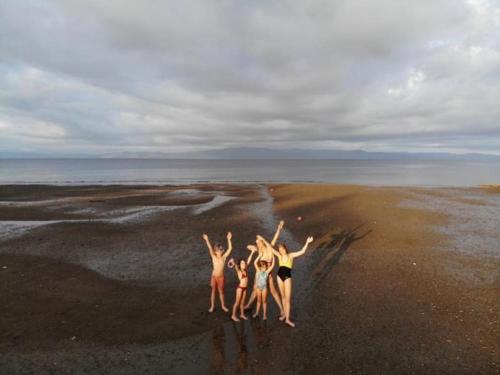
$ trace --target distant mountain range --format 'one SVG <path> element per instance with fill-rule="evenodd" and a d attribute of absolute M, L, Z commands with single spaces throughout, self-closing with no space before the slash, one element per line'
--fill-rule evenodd
<path fill-rule="evenodd" d="M 471 153 L 465 154 L 441 153 L 415 153 L 393 152 L 371 152 L 360 150 L 324 150 L 302 149 L 276 149 L 245 147 L 243 148 L 229 148 L 195 152 L 174 153 L 154 152 L 125 152 L 109 153 L 98 155 L 72 154 L 72 155 L 45 153 L 0 152 L 0 158 L 6 159 L 11 158 L 97 158 L 109 159 L 112 158 L 122 159 L 126 158 L 149 159 L 207 159 L 246 160 L 285 159 L 352 160 L 459 160 L 482 161 L 500 161 L 500 155 Z"/>

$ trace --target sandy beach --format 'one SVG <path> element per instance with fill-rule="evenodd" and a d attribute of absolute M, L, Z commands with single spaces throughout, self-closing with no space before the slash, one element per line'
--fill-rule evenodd
<path fill-rule="evenodd" d="M 500 196 L 498 186 L 461 188 L 374 187 L 357 185 L 297 184 L 275 185 L 203 185 L 173 186 L 70 186 L 0 185 L 0 292 L 3 302 L 0 311 L 0 373 L 119 373 L 123 374 L 248 373 L 324 374 L 329 373 L 496 374 L 500 371 L 499 292 Z M 294 265 L 294 290 L 292 314 L 298 326 L 293 330 L 277 320 L 277 308 L 269 298 L 270 318 L 267 324 L 257 320 L 234 324 L 223 312 L 208 313 L 211 261 L 200 235 L 205 232 L 224 245 L 226 231 L 232 231 L 236 258 L 247 256 L 246 244 L 254 242 L 256 233 L 271 237 L 279 220 L 286 222 L 282 239 L 292 251 L 299 248 L 309 234 L 315 237 L 311 250 Z M 233 270 L 226 270 L 226 301 L 232 305 L 237 282 Z"/>

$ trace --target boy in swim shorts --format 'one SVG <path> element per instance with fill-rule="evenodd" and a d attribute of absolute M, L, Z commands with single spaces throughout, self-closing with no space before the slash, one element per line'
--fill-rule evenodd
<path fill-rule="evenodd" d="M 224 312 L 229 312 L 228 308 L 225 306 L 224 295 L 224 268 L 227 257 L 229 256 L 232 250 L 232 244 L 231 242 L 232 236 L 231 232 L 227 232 L 227 239 L 228 247 L 225 252 L 221 245 L 212 246 L 207 234 L 203 234 L 203 238 L 206 243 L 212 260 L 213 268 L 210 284 L 211 288 L 211 295 L 209 313 L 213 312 L 215 308 L 215 297 L 216 291 L 218 291 L 221 307 Z"/>

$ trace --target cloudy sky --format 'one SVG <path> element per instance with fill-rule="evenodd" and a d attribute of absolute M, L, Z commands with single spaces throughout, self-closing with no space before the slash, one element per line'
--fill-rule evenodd
<path fill-rule="evenodd" d="M 50 0 L 1 0 L 0 5 L 0 151 L 100 154 L 114 152 L 178 152 L 242 146 L 278 148 L 361 149 L 372 151 L 432 151 L 500 153 L 500 0 L 334 0 L 256 1 Z"/>

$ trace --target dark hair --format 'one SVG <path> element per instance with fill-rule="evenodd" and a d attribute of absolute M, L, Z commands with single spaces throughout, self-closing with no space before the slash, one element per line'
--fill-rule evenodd
<path fill-rule="evenodd" d="M 280 243 L 278 247 L 279 249 L 279 247 L 283 247 L 288 254 L 288 249 L 286 245 L 284 243 Z"/>
<path fill-rule="evenodd" d="M 223 250 L 223 247 L 220 243 L 216 243 L 214 246 L 215 249 Z"/>
<path fill-rule="evenodd" d="M 241 262 L 246 260 L 242 259 L 244 258 L 239 258 L 235 263 L 235 268 L 239 270 L 241 269 Z M 245 264 L 246 266 L 246 263 Z"/>

